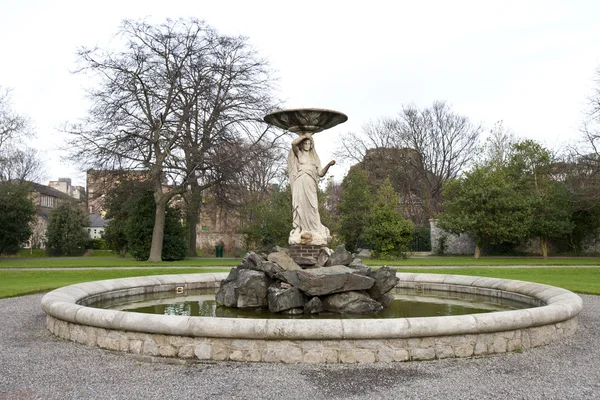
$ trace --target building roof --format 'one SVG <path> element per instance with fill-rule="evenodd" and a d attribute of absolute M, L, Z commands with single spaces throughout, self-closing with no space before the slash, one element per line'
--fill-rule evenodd
<path fill-rule="evenodd" d="M 31 186 L 31 190 L 42 194 L 63 199 L 74 200 L 74 198 L 58 190 L 48 186 L 33 182 L 28 182 Z"/>
<path fill-rule="evenodd" d="M 101 214 L 92 213 L 94 214 L 89 214 L 90 225 L 88 226 L 95 228 L 102 228 L 107 226 L 108 221 L 103 218 Z"/>

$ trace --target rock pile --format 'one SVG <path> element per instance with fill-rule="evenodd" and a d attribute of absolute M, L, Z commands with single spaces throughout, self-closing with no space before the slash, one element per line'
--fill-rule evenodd
<path fill-rule="evenodd" d="M 390 305 L 394 297 L 390 292 L 397 284 L 396 271 L 386 266 L 373 271 L 358 258 L 354 258 L 341 244 L 335 251 L 323 247 L 317 259 L 301 260 L 305 270 L 283 249 L 279 248 L 267 255 L 250 252 L 244 258 L 242 264 L 232 269 L 228 277 L 222 283 L 216 295 L 217 303 L 224 306 L 239 308 L 267 308 L 271 311 L 292 314 L 329 312 L 343 314 L 373 314 Z"/>

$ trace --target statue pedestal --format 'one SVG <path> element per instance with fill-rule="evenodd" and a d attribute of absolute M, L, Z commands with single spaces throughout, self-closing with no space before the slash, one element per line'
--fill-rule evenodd
<path fill-rule="evenodd" d="M 306 245 L 294 244 L 289 246 L 290 256 L 294 259 L 298 257 L 312 257 L 317 260 L 321 248 L 326 247 L 325 245 Z"/>

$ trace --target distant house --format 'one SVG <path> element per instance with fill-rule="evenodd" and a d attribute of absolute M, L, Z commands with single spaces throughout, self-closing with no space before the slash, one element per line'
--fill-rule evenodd
<path fill-rule="evenodd" d="M 90 225 L 86 228 L 90 238 L 93 239 L 98 239 L 102 238 L 105 228 L 108 222 L 103 218 L 101 214 L 92 213 L 94 214 L 89 214 Z"/>
<path fill-rule="evenodd" d="M 36 210 L 36 219 L 33 225 L 33 231 L 29 241 L 23 246 L 26 248 L 44 248 L 45 236 L 48 225 L 49 216 L 58 205 L 65 202 L 73 202 L 77 200 L 65 193 L 51 187 L 39 184 L 34 182 L 30 182 L 30 195 Z"/>
<path fill-rule="evenodd" d="M 64 193 L 77 200 L 82 201 L 82 202 L 86 200 L 86 192 L 84 187 L 80 186 L 72 186 L 70 178 L 60 178 L 56 181 L 49 181 L 48 186 Z"/>

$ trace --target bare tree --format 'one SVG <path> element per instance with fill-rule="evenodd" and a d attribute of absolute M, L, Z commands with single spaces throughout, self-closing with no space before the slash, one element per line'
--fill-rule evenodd
<path fill-rule="evenodd" d="M 478 164 L 493 165 L 506 165 L 514 149 L 514 144 L 518 143 L 518 139 L 513 131 L 505 127 L 502 121 L 497 121 L 490 131 L 488 136 L 482 146 L 478 150 L 477 159 L 478 157 Z"/>
<path fill-rule="evenodd" d="M 435 101 L 430 108 L 420 109 L 413 105 L 405 106 L 399 116 L 400 122 L 400 140 L 401 146 L 416 150 L 420 155 L 420 159 L 413 160 L 414 168 L 422 167 L 422 187 L 424 192 L 426 213 L 431 216 L 441 210 L 441 193 L 443 181 L 454 178 L 469 165 L 473 158 L 482 128 L 481 125 L 473 125 L 467 117 L 455 114 L 447 103 L 440 101 Z"/>
<path fill-rule="evenodd" d="M 10 90 L 0 86 L 0 150 L 7 144 L 29 134 L 29 123 L 28 119 L 14 112 L 11 107 Z"/>
<path fill-rule="evenodd" d="M 467 117 L 456 114 L 446 102 L 436 101 L 428 108 L 420 109 L 413 105 L 405 106 L 396 118 L 382 118 L 363 127 L 363 134 L 349 134 L 342 140 L 342 144 L 336 153 L 336 157 L 344 157 L 360 162 L 364 160 L 368 150 L 386 148 L 405 149 L 396 153 L 399 158 L 396 164 L 403 164 L 409 173 L 417 175 L 405 181 L 410 182 L 406 187 L 414 188 L 416 183 L 419 196 L 422 200 L 423 214 L 424 219 L 432 218 L 441 208 L 441 192 L 443 181 L 454 178 L 470 164 L 474 157 L 482 127 L 471 123 Z M 404 193 L 402 188 L 396 187 L 404 197 L 411 197 L 408 192 Z"/>
<path fill-rule="evenodd" d="M 580 136 L 578 141 L 567 148 L 565 157 L 565 162 L 560 173 L 564 178 L 570 191 L 575 194 L 579 200 L 579 206 L 585 209 L 594 207 L 600 199 L 600 192 L 598 188 L 600 181 L 600 68 L 597 69 L 597 85 L 589 99 L 588 109 L 586 110 L 584 118 L 580 128 Z"/>
<path fill-rule="evenodd" d="M 6 146 L 0 154 L 0 179 L 8 180 L 33 181 L 42 181 L 45 177 L 44 166 L 38 154 L 37 150 L 24 146 Z"/>
<path fill-rule="evenodd" d="M 383 117 L 378 119 L 369 121 L 361 127 L 361 133 L 349 132 L 344 135 L 338 147 L 334 153 L 335 158 L 342 161 L 348 161 L 354 163 L 358 163 L 362 161 L 366 155 L 368 150 L 384 148 L 399 148 L 398 124 L 398 120 L 393 118 Z"/>
<path fill-rule="evenodd" d="M 226 193 L 227 181 L 235 182 L 239 171 L 248 168 L 249 161 L 256 157 L 257 152 L 265 149 L 262 143 L 276 144 L 280 136 L 271 136 L 272 131 L 262 121 L 263 116 L 273 109 L 272 84 L 273 80 L 266 60 L 260 58 L 243 37 L 218 36 L 213 30 L 207 32 L 207 46 L 208 56 L 197 62 L 184 64 L 180 82 L 180 94 L 177 98 L 177 114 L 183 123 L 183 133 L 179 142 L 181 158 L 178 162 L 182 165 L 188 178 L 187 193 L 187 223 L 189 231 L 189 253 L 195 255 L 196 243 L 196 226 L 199 220 L 203 191 L 219 185 L 213 192 Z M 228 198 L 222 194 L 221 200 Z"/>
<path fill-rule="evenodd" d="M 31 124 L 27 118 L 18 114 L 12 110 L 10 98 L 10 91 L 0 87 L 0 180 L 20 180 L 39 181 L 45 178 L 43 163 L 36 150 L 25 145 L 22 141 L 25 138 L 32 138 L 34 134 L 31 129 Z"/>
<path fill-rule="evenodd" d="M 220 181 L 219 165 L 227 165 L 228 155 L 219 150 L 234 138 L 246 134 L 240 123 L 250 97 L 241 93 L 245 90 L 256 90 L 257 96 L 266 101 L 268 94 L 262 91 L 268 89 L 268 69 L 265 62 L 255 57 L 244 38 L 232 38 L 221 36 L 201 21 L 190 19 L 186 20 L 169 20 L 159 25 L 151 25 L 143 21 L 124 21 L 119 32 L 125 43 L 122 50 L 80 49 L 79 54 L 82 67 L 78 72 L 91 72 L 97 76 L 100 84 L 88 93 L 93 103 L 86 121 L 66 128 L 73 135 L 70 143 L 72 160 L 84 160 L 88 167 L 104 169 L 122 169 L 147 170 L 153 185 L 156 213 L 149 261 L 161 260 L 166 205 L 173 197 L 191 190 L 196 194 Z M 255 67 L 261 71 L 257 76 L 247 72 Z M 256 115 L 248 112 L 245 119 L 256 119 Z M 236 84 L 236 79 L 243 80 L 244 85 Z"/>

